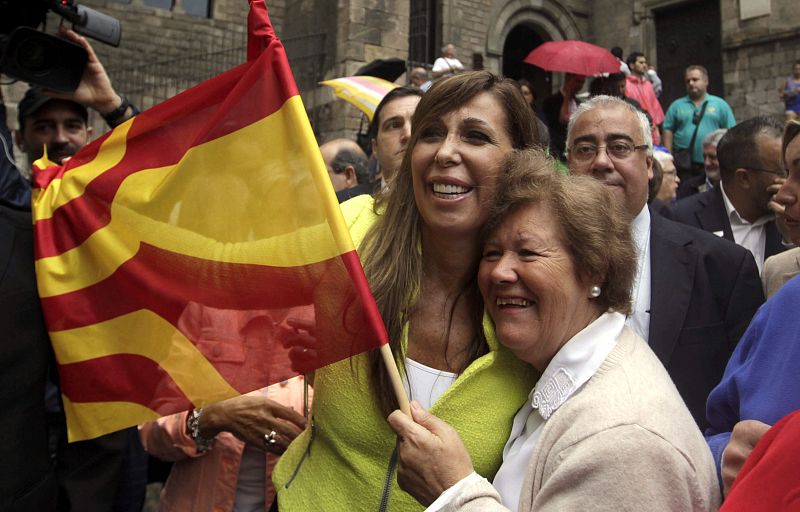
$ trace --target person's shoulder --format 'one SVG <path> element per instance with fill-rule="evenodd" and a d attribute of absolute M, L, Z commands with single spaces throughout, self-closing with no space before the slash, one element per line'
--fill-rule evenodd
<path fill-rule="evenodd" d="M 354 197 L 340 204 L 341 211 L 348 229 L 349 229 L 353 243 L 357 246 L 364 237 L 369 229 L 375 222 L 378 216 L 375 210 L 374 198 L 366 194 L 362 194 Z"/>
<path fill-rule="evenodd" d="M 671 213 L 670 219 L 681 221 L 707 205 L 712 199 L 713 189 L 694 194 L 680 199 L 672 205 L 670 209 Z"/>
<path fill-rule="evenodd" d="M 703 257 L 712 256 L 717 260 L 722 259 L 730 262 L 734 261 L 739 262 L 748 254 L 748 250 L 730 241 L 698 228 L 670 219 L 660 217 L 651 219 L 653 235 L 669 238 L 682 245 L 692 245 L 697 252 Z"/>
<path fill-rule="evenodd" d="M 671 110 L 678 109 L 681 105 L 685 104 L 691 100 L 689 98 L 687 94 L 687 96 L 683 96 L 676 99 L 671 103 L 668 109 L 669 110 Z"/>
<path fill-rule="evenodd" d="M 615 347 L 581 391 L 559 408 L 561 428 L 572 431 L 572 436 L 587 437 L 605 431 L 633 425 L 655 432 L 661 430 L 666 419 L 681 428 L 694 426 L 694 421 L 685 406 L 663 365 L 644 340 L 627 326 L 622 332 Z M 586 415 L 593 417 L 590 423 L 585 422 Z M 557 419 L 555 414 L 550 421 Z"/>

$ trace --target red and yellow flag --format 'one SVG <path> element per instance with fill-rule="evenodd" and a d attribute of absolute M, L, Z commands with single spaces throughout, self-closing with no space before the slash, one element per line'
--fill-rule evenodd
<path fill-rule="evenodd" d="M 251 0 L 248 62 L 187 91 L 131 119 L 83 149 L 64 165 L 38 170 L 35 178 L 40 190 L 34 202 L 37 280 L 42 303 L 58 364 L 70 440 L 85 439 L 263 387 L 296 373 L 276 336 L 277 326 L 289 316 L 314 319 L 317 343 L 308 366 L 316 368 L 384 344 L 387 336 L 341 214 L 280 41 L 275 37 L 262 0 Z"/>

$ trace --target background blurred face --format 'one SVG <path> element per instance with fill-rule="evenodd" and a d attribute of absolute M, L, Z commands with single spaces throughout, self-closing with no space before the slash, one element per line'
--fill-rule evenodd
<path fill-rule="evenodd" d="M 662 182 L 656 197 L 660 200 L 666 203 L 671 203 L 677 197 L 677 190 L 680 182 L 675 165 L 672 161 L 666 159 L 666 163 L 662 165 Z"/>
<path fill-rule="evenodd" d="M 800 79 L 800 64 L 794 64 L 792 69 L 793 71 L 793 77 L 796 79 Z"/>
<path fill-rule="evenodd" d="M 505 111 L 499 101 L 489 93 L 485 92 L 475 97 L 463 106 L 421 126 L 419 138 L 411 151 L 411 167 L 415 201 L 426 228 L 455 234 L 460 233 L 469 236 L 474 236 L 486 221 L 493 196 L 500 163 L 506 154 L 512 150 L 512 142 L 507 130 L 507 121 Z"/>
<path fill-rule="evenodd" d="M 788 178 L 777 194 L 777 201 L 785 207 L 785 221 L 791 241 L 796 245 L 800 245 L 800 135 L 797 135 L 788 146 L 785 154 L 786 168 L 788 171 Z"/>
<path fill-rule="evenodd" d="M 57 100 L 53 100 L 46 103 L 26 119 L 20 136 L 17 140 L 18 145 L 27 155 L 30 163 L 41 157 L 43 153 L 43 147 L 47 146 L 48 157 L 54 162 L 61 163 L 63 158 L 72 156 L 88 142 L 91 130 L 86 124 L 80 111 L 68 102 Z"/>
<path fill-rule="evenodd" d="M 636 59 L 633 65 L 633 70 L 636 74 L 641 75 L 645 75 L 648 69 L 647 60 L 645 56 L 640 56 L 636 58 Z"/>
<path fill-rule="evenodd" d="M 498 340 L 522 360 L 543 371 L 552 358 L 568 340 L 599 316 L 589 297 L 590 284 L 579 279 L 571 256 L 562 239 L 561 230 L 548 207 L 543 205 L 531 205 L 512 213 L 490 236 L 485 246 L 479 269 L 478 282 L 487 310 L 494 321 Z"/>
<path fill-rule="evenodd" d="M 625 160 L 613 160 L 607 153 L 604 148 L 600 148 L 594 160 L 587 162 L 580 162 L 575 159 L 571 150 L 568 154 L 568 162 L 571 173 L 582 175 L 589 175 L 599 180 L 609 187 L 631 216 L 636 216 L 645 205 L 648 194 L 648 181 L 652 176 L 652 156 L 648 156 L 644 150 L 638 150 Z M 600 146 L 604 146 L 615 141 L 627 141 L 637 145 L 645 144 L 636 115 L 621 105 L 613 107 L 599 107 L 583 114 L 576 120 L 568 143 L 570 147 L 577 142 L 587 142 Z"/>
<path fill-rule="evenodd" d="M 706 175 L 709 180 L 716 185 L 720 180 L 720 170 L 716 147 L 715 145 L 704 145 L 703 148 L 704 166 Z"/>
<path fill-rule="evenodd" d="M 456 50 L 454 45 L 450 44 L 449 44 L 445 46 L 444 52 L 444 56 L 448 58 L 454 58 L 456 55 Z"/>
<path fill-rule="evenodd" d="M 527 104 L 532 105 L 534 99 L 533 94 L 529 87 L 525 85 L 521 86 L 521 91 L 524 98 Z"/>
<path fill-rule="evenodd" d="M 572 95 L 577 94 L 585 84 L 585 76 L 568 73 L 565 76 L 565 80 L 564 89 Z"/>
<path fill-rule="evenodd" d="M 372 149 L 378 160 L 382 176 L 386 180 L 390 179 L 399 167 L 405 154 L 407 144 L 410 137 L 411 125 L 411 119 L 420 100 L 419 95 L 399 97 L 385 105 L 381 111 L 377 135 L 372 141 Z"/>
<path fill-rule="evenodd" d="M 690 98 L 694 99 L 703 97 L 706 93 L 708 85 L 708 80 L 700 70 L 693 69 L 686 73 L 685 79 L 687 92 Z"/>

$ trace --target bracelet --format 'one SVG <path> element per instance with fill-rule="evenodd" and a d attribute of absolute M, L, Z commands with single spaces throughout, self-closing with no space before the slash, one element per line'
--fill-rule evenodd
<path fill-rule="evenodd" d="M 131 114 L 136 115 L 137 111 L 126 97 L 120 94 L 121 102 L 120 106 L 109 112 L 101 115 L 106 122 L 112 127 L 116 127 L 119 123 L 120 119 L 125 115 L 129 108 L 133 109 Z"/>
<path fill-rule="evenodd" d="M 186 428 L 190 438 L 195 442 L 197 451 L 199 453 L 204 453 L 210 450 L 214 444 L 215 438 L 207 439 L 201 436 L 200 432 L 199 421 L 203 411 L 201 407 L 200 409 L 194 409 L 187 415 Z"/>

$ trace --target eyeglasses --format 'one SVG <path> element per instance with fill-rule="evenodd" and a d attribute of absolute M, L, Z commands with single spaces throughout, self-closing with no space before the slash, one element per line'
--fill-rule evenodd
<path fill-rule="evenodd" d="M 759 168 L 747 167 L 746 169 L 751 171 L 760 172 L 766 173 L 782 177 L 786 177 L 787 176 L 787 172 L 783 170 L 775 170 Z"/>
<path fill-rule="evenodd" d="M 582 142 L 574 144 L 569 150 L 574 159 L 580 162 L 589 162 L 594 160 L 602 147 L 608 156 L 615 161 L 621 161 L 630 157 L 636 150 L 647 149 L 649 145 L 636 145 L 627 141 L 615 141 L 608 144 L 602 145 L 598 145 L 587 142 Z"/>

